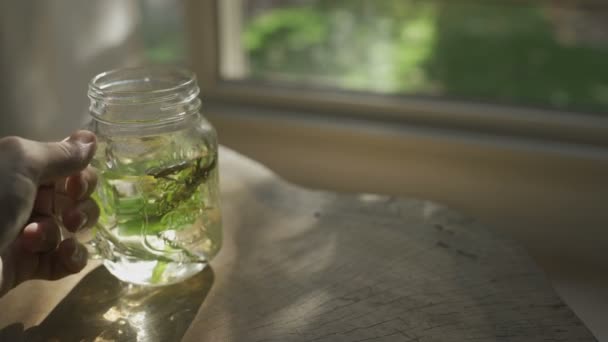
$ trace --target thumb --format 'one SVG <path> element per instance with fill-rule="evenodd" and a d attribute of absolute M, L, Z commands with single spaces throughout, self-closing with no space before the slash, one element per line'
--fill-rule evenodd
<path fill-rule="evenodd" d="M 96 148 L 96 137 L 92 132 L 81 130 L 74 133 L 66 139 L 60 142 L 44 143 L 37 157 L 39 159 L 37 164 L 41 166 L 39 170 L 39 181 L 43 182 L 71 175 L 80 171 L 87 167 L 94 155 Z"/>

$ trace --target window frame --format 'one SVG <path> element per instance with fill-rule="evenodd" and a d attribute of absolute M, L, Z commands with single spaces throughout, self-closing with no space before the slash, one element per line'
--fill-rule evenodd
<path fill-rule="evenodd" d="M 222 80 L 220 73 L 220 25 L 218 0 L 185 0 L 184 5 L 189 47 L 192 60 L 192 67 L 197 75 L 203 99 L 207 104 L 234 104 L 254 108 L 266 108 L 300 113 L 304 115 L 311 113 L 336 117 L 341 117 L 432 127 L 469 131 L 491 135 L 505 136 L 608 148 L 608 115 L 604 116 L 578 112 L 484 103 L 401 95 L 387 95 L 331 89 L 315 89 L 304 87 L 268 84 L 255 82 Z"/>

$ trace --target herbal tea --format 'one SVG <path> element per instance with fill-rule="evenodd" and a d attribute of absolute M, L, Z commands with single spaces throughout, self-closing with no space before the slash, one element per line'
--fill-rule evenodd
<path fill-rule="evenodd" d="M 200 271 L 219 250 L 221 243 L 221 217 L 218 199 L 218 165 L 216 148 L 203 144 L 190 146 L 177 135 L 168 134 L 151 137 L 125 137 L 106 142 L 100 141 L 96 165 L 100 178 L 96 198 L 101 210 L 99 234 L 101 238 L 96 241 L 98 249 L 105 259 L 105 266 L 120 278 L 136 283 L 152 285 L 169 283 Z"/>

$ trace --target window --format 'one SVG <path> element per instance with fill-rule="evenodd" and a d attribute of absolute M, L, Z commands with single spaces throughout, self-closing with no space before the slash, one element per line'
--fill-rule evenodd
<path fill-rule="evenodd" d="M 186 47 L 186 37 L 184 23 L 184 10 L 182 2 L 178 1 L 150 0 L 138 0 L 138 3 L 141 15 L 141 31 L 144 56 L 147 61 L 153 63 L 169 63 L 184 64 L 189 61 L 189 54 Z"/>
<path fill-rule="evenodd" d="M 607 142 L 608 122 L 608 5 L 598 1 L 430 0 L 225 0 L 207 2 L 206 13 L 218 13 L 217 20 L 208 15 L 198 29 L 201 37 L 213 30 L 204 47 L 205 73 L 208 77 L 207 92 L 214 99 L 356 115 L 365 112 L 368 117 L 402 119 L 409 122 L 474 128 L 509 134 L 528 131 L 530 135 L 573 139 L 579 142 Z"/>
<path fill-rule="evenodd" d="M 285 0 L 281 1 L 244 1 L 234 13 L 240 13 L 238 38 L 221 37 L 239 43 L 240 47 L 222 50 L 222 76 L 227 79 L 290 84 L 313 87 L 330 87 L 379 93 L 423 95 L 512 104 L 544 106 L 605 114 L 608 109 L 608 5 L 586 5 L 573 2 L 452 1 L 386 0 L 382 1 L 332 0 Z"/>

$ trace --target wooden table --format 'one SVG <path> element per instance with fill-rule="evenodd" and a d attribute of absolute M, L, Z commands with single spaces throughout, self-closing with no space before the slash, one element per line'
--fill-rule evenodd
<path fill-rule="evenodd" d="M 121 284 L 102 267 L 89 266 L 87 272 L 53 283 L 36 281 L 24 284 L 0 300 L 0 341 L 243 341 L 590 341 L 596 340 L 576 316 L 555 293 L 542 273 L 519 246 L 479 226 L 472 220 L 431 202 L 370 195 L 348 195 L 306 190 L 286 183 L 261 166 L 227 149 L 220 151 L 225 238 L 223 250 L 206 270 L 186 282 L 165 288 L 147 289 Z"/>

